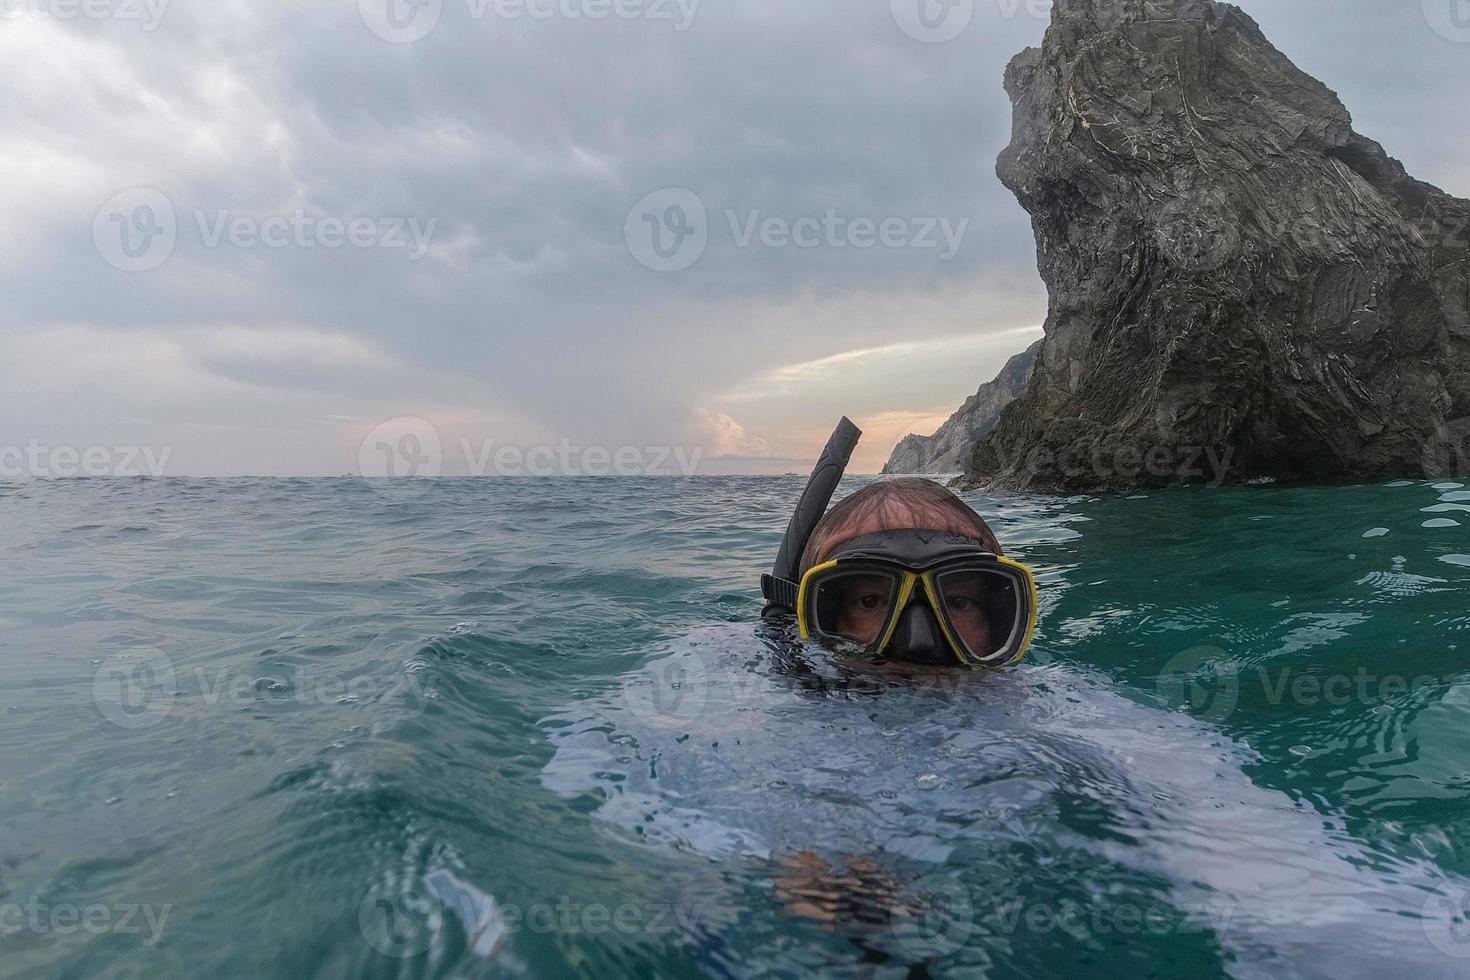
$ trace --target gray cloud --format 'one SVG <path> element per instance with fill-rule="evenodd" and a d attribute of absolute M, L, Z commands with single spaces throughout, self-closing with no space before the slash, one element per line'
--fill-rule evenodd
<path fill-rule="evenodd" d="M 172 0 L 156 31 L 135 22 L 48 17 L 46 0 L 13 0 L 0 35 L 0 83 L 5 90 L 0 210 L 12 235 L 0 266 L 7 301 L 0 317 L 0 444 L 39 439 L 172 441 L 175 469 L 187 472 L 340 472 L 351 467 L 355 420 L 439 412 L 447 424 L 519 438 L 629 444 L 722 437 L 699 427 L 730 415 L 775 456 L 805 453 L 843 399 L 841 374 L 758 408 L 736 397 L 782 369 L 854 350 L 889 350 L 864 368 L 856 410 L 891 419 L 955 405 L 1011 352 L 1004 343 L 972 345 L 973 378 L 895 343 L 981 337 L 1038 324 L 1046 306 L 1026 218 L 993 176 L 994 157 L 1009 138 L 1009 105 L 999 83 L 1005 62 L 1046 27 L 1025 1 L 975 0 L 973 21 L 953 41 L 925 44 L 902 31 L 887 0 L 703 0 L 685 31 L 673 20 L 472 17 L 472 0 L 444 0 L 437 28 L 416 43 L 389 44 L 364 23 L 376 0 L 298 0 L 267 5 L 221 0 Z M 1280 48 L 1341 93 L 1362 131 L 1380 140 L 1418 176 L 1466 194 L 1467 133 L 1453 124 L 1470 69 L 1470 46 L 1436 32 L 1420 4 L 1353 0 L 1244 3 Z M 322 242 L 209 246 L 206 224 L 225 212 L 261 232 L 270 218 L 435 222 L 431 250 L 415 261 L 409 249 Z M 162 191 L 177 214 L 177 244 L 157 269 L 129 274 L 106 263 L 93 240 L 94 217 L 113 195 L 141 186 Z M 643 267 L 624 239 L 630 207 L 664 187 L 692 190 L 708 214 L 708 245 L 688 268 L 662 274 Z M 911 241 L 927 220 L 969 223 L 955 248 L 854 247 L 852 219 L 904 222 L 892 241 Z M 727 213 L 744 229 L 755 219 L 844 221 L 836 240 L 824 226 L 814 247 L 740 241 Z M 584 13 L 598 0 L 556 0 Z"/>

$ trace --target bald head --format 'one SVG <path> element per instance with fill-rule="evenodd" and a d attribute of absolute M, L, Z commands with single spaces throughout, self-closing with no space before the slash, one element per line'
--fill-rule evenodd
<path fill-rule="evenodd" d="M 801 573 L 823 562 L 840 545 L 857 537 L 886 530 L 919 529 L 956 533 L 975 539 L 986 549 L 996 554 L 1003 553 L 994 534 L 983 518 L 950 491 L 933 481 L 916 478 L 904 478 L 874 483 L 847 497 L 831 508 L 818 524 L 802 556 Z"/>

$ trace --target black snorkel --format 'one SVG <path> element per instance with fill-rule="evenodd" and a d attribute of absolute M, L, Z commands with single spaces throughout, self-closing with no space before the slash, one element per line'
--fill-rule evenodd
<path fill-rule="evenodd" d="M 762 614 L 767 617 L 784 613 L 791 614 L 796 610 L 801 557 L 818 523 L 824 515 L 862 433 L 848 418 L 843 417 L 827 443 L 798 502 L 782 542 L 771 574 L 762 577 L 762 591 L 767 603 Z"/>

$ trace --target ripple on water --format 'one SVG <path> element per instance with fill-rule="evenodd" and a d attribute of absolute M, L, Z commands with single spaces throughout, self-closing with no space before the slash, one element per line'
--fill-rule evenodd
<path fill-rule="evenodd" d="M 1448 591 L 1449 587 L 1446 579 L 1393 571 L 1374 571 L 1359 579 L 1357 584 L 1370 587 L 1378 597 L 1402 598 L 1437 591 Z"/>

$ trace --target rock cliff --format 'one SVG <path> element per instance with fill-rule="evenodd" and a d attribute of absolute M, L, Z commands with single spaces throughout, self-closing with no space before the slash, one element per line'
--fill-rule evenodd
<path fill-rule="evenodd" d="M 999 159 L 998 175 L 1032 217 L 1040 271 L 1051 299 L 1042 350 L 1029 384 L 967 461 L 967 483 L 1062 491 L 1112 489 L 1208 479 L 1326 481 L 1443 475 L 1470 460 L 1464 445 L 1470 410 L 1470 203 L 1410 177 L 1377 143 L 1355 132 L 1350 115 L 1333 91 L 1292 64 L 1241 9 L 1215 0 L 1057 0 L 1043 44 L 1014 58 L 1004 78 L 1014 105 L 1012 140 Z"/>
<path fill-rule="evenodd" d="M 982 385 L 933 436 L 907 435 L 897 446 L 883 469 L 884 474 L 953 474 L 961 472 L 975 442 L 993 429 L 1003 408 L 1021 394 L 1030 376 L 1040 346 L 1040 341 L 1009 360 L 995 379 Z"/>

